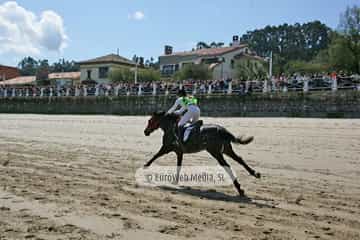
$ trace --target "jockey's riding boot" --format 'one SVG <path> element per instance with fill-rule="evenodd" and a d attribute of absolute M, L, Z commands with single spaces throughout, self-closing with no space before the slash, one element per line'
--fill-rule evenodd
<path fill-rule="evenodd" d="M 183 137 L 184 127 L 183 126 L 179 126 L 177 129 L 177 135 L 179 143 L 181 143 L 182 145 L 183 141 Z"/>

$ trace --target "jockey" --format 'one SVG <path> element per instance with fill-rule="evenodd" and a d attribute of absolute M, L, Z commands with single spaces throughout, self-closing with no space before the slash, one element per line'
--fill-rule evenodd
<path fill-rule="evenodd" d="M 169 114 L 174 113 L 178 115 L 182 115 L 185 111 L 187 111 L 181 118 L 179 122 L 178 123 L 178 135 L 180 139 L 183 132 L 184 125 L 189 122 L 194 123 L 198 121 L 200 117 L 200 110 L 197 104 L 198 102 L 196 98 L 192 96 L 187 96 L 187 94 L 185 90 L 184 89 L 180 89 L 177 94 L 178 97 L 173 106 L 168 110 L 167 114 Z M 185 134 L 183 141 L 185 143 L 188 137 L 188 136 Z M 175 110 L 180 106 L 181 107 L 179 110 Z"/>

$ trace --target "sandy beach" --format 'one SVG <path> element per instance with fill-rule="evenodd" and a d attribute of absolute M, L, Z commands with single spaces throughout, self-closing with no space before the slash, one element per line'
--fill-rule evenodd
<path fill-rule="evenodd" d="M 233 186 L 197 187 L 185 188 L 179 187 L 167 188 L 138 186 L 135 181 L 135 172 L 160 149 L 162 132 L 158 131 L 146 138 L 143 133 L 148 117 L 31 115 L 14 115 L 0 114 L 0 239 L 161 239 L 347 239 L 360 239 L 360 120 L 352 119 L 224 118 L 204 118 L 204 122 L 221 124 L 236 135 L 254 135 L 255 141 L 247 146 L 234 146 L 235 151 L 251 166 L 262 174 L 261 180 L 249 176 L 241 166 L 232 160 L 227 160 L 235 171 L 248 198 L 239 198 Z M 206 151 L 196 154 L 184 155 L 184 166 L 217 165 L 216 161 Z M 156 161 L 154 165 L 172 166 L 176 165 L 176 155 L 171 153 Z"/>

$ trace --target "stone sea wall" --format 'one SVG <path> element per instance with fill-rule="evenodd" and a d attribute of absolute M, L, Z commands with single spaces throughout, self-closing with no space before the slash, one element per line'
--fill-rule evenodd
<path fill-rule="evenodd" d="M 209 95 L 197 96 L 201 107 L 202 116 L 223 117 L 329 117 L 360 118 L 360 91 L 341 91 L 333 92 L 329 91 L 308 93 L 298 92 L 256 94 L 246 96 L 230 95 Z M 147 115 L 156 110 L 167 110 L 174 102 L 176 96 L 121 96 L 117 97 L 46 97 L 0 98 L 0 113 L 24 113 L 47 114 L 102 114 L 125 115 Z"/>

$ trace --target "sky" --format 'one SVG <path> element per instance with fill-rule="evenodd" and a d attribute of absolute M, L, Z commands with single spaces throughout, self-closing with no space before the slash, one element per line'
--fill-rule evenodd
<path fill-rule="evenodd" d="M 338 24 L 340 13 L 344 11 L 347 6 L 360 5 L 360 0 L 224 0 L 220 1 L 210 0 L 104 0 L 100 1 L 78 0 L 63 0 L 59 1 L 35 0 L 0 1 L 0 64 L 14 66 L 25 56 L 31 56 L 37 59 L 49 59 L 50 63 L 62 58 L 79 61 L 114 53 L 119 49 L 119 54 L 131 59 L 133 55 L 156 58 L 164 52 L 164 45 L 172 45 L 175 51 L 191 50 L 199 41 L 212 42 L 212 41 L 230 43 L 233 35 L 241 35 L 249 31 L 271 25 L 302 23 L 319 20 L 335 30 Z"/>

